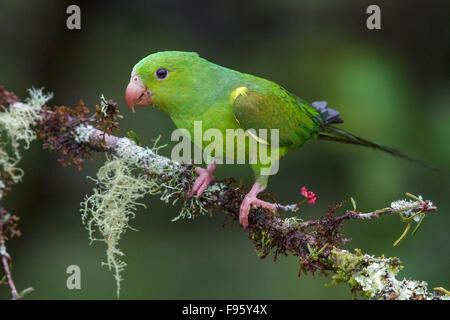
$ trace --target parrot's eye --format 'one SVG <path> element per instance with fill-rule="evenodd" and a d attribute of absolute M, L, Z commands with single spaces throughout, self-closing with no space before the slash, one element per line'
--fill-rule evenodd
<path fill-rule="evenodd" d="M 169 73 L 170 72 L 166 69 L 164 68 L 160 68 L 158 69 L 157 69 L 155 73 L 156 77 L 158 80 L 162 80 L 166 78 Z"/>

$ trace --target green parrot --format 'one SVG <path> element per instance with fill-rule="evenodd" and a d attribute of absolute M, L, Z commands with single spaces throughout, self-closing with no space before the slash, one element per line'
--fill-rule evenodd
<path fill-rule="evenodd" d="M 275 83 L 265 79 L 226 68 L 205 60 L 193 52 L 167 51 L 152 54 L 142 59 L 133 68 L 130 81 L 126 89 L 126 103 L 134 113 L 134 106 L 146 106 L 151 105 L 168 113 L 176 126 L 189 132 L 192 137 L 195 133 L 195 122 L 201 121 L 202 130 L 217 129 L 227 138 L 226 131 L 232 129 L 240 133 L 241 137 L 233 137 L 224 142 L 224 149 L 214 150 L 213 158 L 230 157 L 236 160 L 237 154 L 236 150 L 245 136 L 255 140 L 259 148 L 270 147 L 270 154 L 275 160 L 264 164 L 256 150 L 245 146 L 244 159 L 257 159 L 251 164 L 255 177 L 255 182 L 241 203 L 239 219 L 245 229 L 248 225 L 248 217 L 251 206 L 263 207 L 276 212 L 277 205 L 258 199 L 257 195 L 267 187 L 270 170 L 288 151 L 299 148 L 308 141 L 315 139 L 322 139 L 370 147 L 417 162 L 393 149 L 373 143 L 334 126 L 343 122 L 336 110 L 329 108 L 325 100 L 310 104 Z M 215 180 L 213 174 L 217 166 L 213 159 L 206 168 L 196 167 L 198 177 L 187 197 L 200 197 L 209 184 Z M 278 139 L 273 143 L 272 136 L 257 136 L 261 129 L 271 130 L 278 129 Z M 225 149 L 226 144 L 238 141 L 235 148 Z M 204 149 L 206 145 L 202 140 L 200 147 Z"/>

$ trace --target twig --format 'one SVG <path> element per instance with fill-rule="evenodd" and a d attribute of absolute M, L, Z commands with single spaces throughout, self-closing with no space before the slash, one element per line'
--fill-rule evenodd
<path fill-rule="evenodd" d="M 348 220 L 371 220 L 374 218 L 378 218 L 383 215 L 399 214 L 402 211 L 390 208 L 385 208 L 373 211 L 374 212 L 364 213 L 358 212 L 354 210 L 347 210 L 345 214 L 334 218 L 334 220 L 338 222 Z M 414 213 L 423 212 L 429 212 L 438 210 L 436 206 L 427 206 L 425 210 L 424 210 L 422 205 L 418 205 L 410 208 Z M 310 227 L 318 224 L 320 220 L 311 220 L 305 222 L 299 223 L 299 226 L 304 227 Z"/>
<path fill-rule="evenodd" d="M 16 300 L 20 298 L 20 296 L 17 291 L 13 278 L 11 274 L 10 267 L 8 262 L 12 261 L 11 257 L 7 251 L 6 242 L 9 238 L 20 235 L 20 231 L 17 228 L 17 223 L 18 218 L 7 213 L 5 209 L 0 206 L 0 254 L 4 270 L 8 284 L 11 290 L 12 300 Z"/>
<path fill-rule="evenodd" d="M 11 258 L 7 252 L 5 242 L 3 236 L 0 236 L 0 255 L 2 256 L 2 260 L 3 268 L 8 282 L 9 288 L 10 286 L 12 296 L 11 300 L 18 300 L 19 296 L 9 268 L 8 260 L 11 260 Z"/>

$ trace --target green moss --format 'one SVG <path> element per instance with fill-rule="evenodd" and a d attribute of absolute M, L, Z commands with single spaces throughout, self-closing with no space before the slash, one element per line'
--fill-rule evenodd
<path fill-rule="evenodd" d="M 332 281 L 326 286 L 334 286 L 346 283 L 350 286 L 352 294 L 364 294 L 359 283 L 357 281 L 354 276 L 356 270 L 362 269 L 364 261 L 360 250 L 356 249 L 354 254 L 345 250 L 341 250 L 334 248 L 331 252 L 328 258 L 328 263 L 332 266 L 334 270 L 334 274 L 332 276 Z"/>

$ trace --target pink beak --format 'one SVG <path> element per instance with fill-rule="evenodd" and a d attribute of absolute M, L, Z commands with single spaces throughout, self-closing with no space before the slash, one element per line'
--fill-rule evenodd
<path fill-rule="evenodd" d="M 134 74 L 131 78 L 126 90 L 125 97 L 126 95 L 126 102 L 131 111 L 135 113 L 134 107 L 135 105 L 140 106 L 147 106 L 152 104 L 152 97 L 153 95 L 151 91 L 145 87 L 138 75 Z"/>

